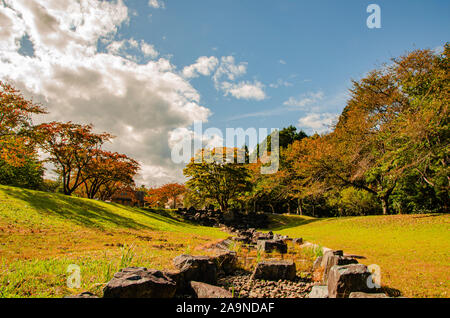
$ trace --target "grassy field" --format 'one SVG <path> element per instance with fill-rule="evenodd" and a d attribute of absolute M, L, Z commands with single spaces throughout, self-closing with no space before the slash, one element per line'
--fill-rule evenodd
<path fill-rule="evenodd" d="M 227 234 L 217 229 L 182 223 L 172 214 L 166 211 L 155 212 L 113 204 L 10 187 L 0 186 L 0 297 L 59 297 L 87 290 L 99 294 L 104 285 L 118 269 L 128 266 L 141 266 L 160 269 L 172 269 L 172 257 L 185 253 L 192 253 L 199 255 L 206 253 L 199 247 L 227 236 Z M 72 291 L 66 287 L 67 267 L 72 264 L 79 266 L 81 270 L 81 289 Z"/>
<path fill-rule="evenodd" d="M 378 216 L 317 219 L 307 217 L 291 216 L 272 216 L 272 222 L 275 232 L 294 237 L 302 237 L 306 240 L 334 249 L 341 249 L 345 252 L 366 256 L 368 258 L 360 262 L 367 264 L 378 264 L 381 268 L 381 275 L 382 283 L 389 293 L 397 294 L 399 290 L 404 297 L 450 297 L 450 215 L 396 215 L 394 216 Z"/>
<path fill-rule="evenodd" d="M 229 236 L 218 229 L 198 226 L 181 222 L 174 213 L 165 210 L 151 211 L 95 201 L 10 187 L 0 186 L 0 297 L 59 297 L 84 291 L 90 291 L 100 295 L 104 285 L 118 269 L 128 266 L 141 266 L 160 269 L 173 269 L 171 259 L 184 252 L 199 255 L 208 253 L 200 247 Z M 366 256 L 365 264 L 377 264 L 381 267 L 382 283 L 391 293 L 411 297 L 449 297 L 450 251 L 450 215 L 415 215 L 379 216 L 320 219 L 284 215 L 271 217 L 273 231 L 293 237 L 302 237 L 306 240 L 328 247 Z M 71 263 L 81 268 L 81 288 L 76 290 L 67 289 L 68 267 Z M 300 253 L 292 257 L 306 257 Z"/>

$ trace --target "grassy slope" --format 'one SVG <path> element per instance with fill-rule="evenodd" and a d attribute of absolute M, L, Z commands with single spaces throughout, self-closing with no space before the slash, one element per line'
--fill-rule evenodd
<path fill-rule="evenodd" d="M 403 295 L 409 297 L 450 297 L 450 281 L 448 277 L 450 270 L 450 215 L 397 215 L 395 216 L 379 216 L 321 219 L 293 216 L 278 216 L 273 218 L 277 232 L 294 237 L 302 237 L 307 240 L 330 248 L 341 249 L 348 253 L 363 255 L 368 258 L 361 263 L 370 264 L 378 264 L 381 268 L 381 274 L 382 284 L 392 289 L 391 291 L 400 290 Z"/>
<path fill-rule="evenodd" d="M 192 252 L 195 248 L 227 236 L 218 229 L 202 227 L 181 222 L 168 212 L 155 213 L 144 210 L 89 200 L 10 187 L 0 186 L 0 297 L 58 297 L 86 290 L 100 293 L 103 283 L 107 282 L 115 271 L 124 266 L 143 266 L 153 268 L 172 268 L 171 259 L 177 255 Z M 81 267 L 82 285 L 80 290 L 69 290 L 66 286 L 67 268 L 71 263 Z M 204 254 L 203 250 L 197 249 L 194 254 Z"/>

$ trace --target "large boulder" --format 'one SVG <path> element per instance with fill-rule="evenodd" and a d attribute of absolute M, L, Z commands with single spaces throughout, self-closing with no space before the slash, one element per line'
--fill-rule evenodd
<path fill-rule="evenodd" d="M 194 294 L 197 298 L 232 298 L 232 294 L 228 291 L 220 287 L 200 282 L 191 281 L 190 284 Z"/>
<path fill-rule="evenodd" d="M 216 264 L 212 261 L 210 257 L 206 256 L 201 256 L 181 255 L 174 258 L 173 262 L 176 268 L 180 270 L 184 282 L 196 281 L 201 282 L 212 284 L 216 284 L 217 280 L 217 268 Z"/>
<path fill-rule="evenodd" d="M 322 258 L 321 265 L 321 266 L 323 270 L 323 283 L 327 285 L 329 273 L 332 267 L 336 265 L 342 266 L 343 265 L 356 264 L 359 262 L 358 261 L 352 258 L 343 256 L 343 251 L 341 250 L 330 250 L 326 252 L 325 252 Z"/>
<path fill-rule="evenodd" d="M 309 295 L 308 294 L 308 298 L 328 298 L 328 288 L 327 286 L 317 285 L 315 286 L 313 286 Z"/>
<path fill-rule="evenodd" d="M 266 253 L 270 253 L 274 251 L 278 251 L 279 253 L 283 254 L 287 253 L 287 245 L 284 241 L 280 240 L 258 240 L 257 245 L 258 252 L 259 251 L 266 252 Z"/>
<path fill-rule="evenodd" d="M 369 291 L 368 284 L 368 280 L 371 275 L 366 266 L 362 264 L 351 264 L 349 265 L 339 266 L 337 265 L 333 266 L 330 271 L 328 277 L 328 290 L 329 298 L 347 298 L 353 292 L 365 292 Z"/>
<path fill-rule="evenodd" d="M 271 281 L 284 280 L 294 280 L 296 276 L 296 268 L 295 263 L 291 260 L 269 260 L 267 261 L 263 261 L 258 263 L 252 275 L 252 279 L 273 280 Z"/>
<path fill-rule="evenodd" d="M 213 257 L 211 257 L 211 260 L 215 263 L 218 270 L 218 271 L 222 271 L 223 273 L 228 275 L 233 273 L 235 271 L 238 262 L 237 253 L 232 251 L 225 251 Z"/>
<path fill-rule="evenodd" d="M 164 273 L 157 270 L 134 267 L 130 267 L 122 270 L 114 275 L 113 279 L 106 285 L 103 291 L 104 293 L 104 298 L 171 298 L 175 295 L 176 289 L 176 283 Z"/>
<path fill-rule="evenodd" d="M 258 232 L 254 232 L 253 235 L 252 240 L 255 244 L 259 241 L 257 240 L 272 240 L 274 236 L 272 232 L 266 233 Z"/>

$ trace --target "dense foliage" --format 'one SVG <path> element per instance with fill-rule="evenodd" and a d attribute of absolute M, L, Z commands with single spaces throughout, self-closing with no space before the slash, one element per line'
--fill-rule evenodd
<path fill-rule="evenodd" d="M 251 189 L 237 192 L 226 199 L 239 204 L 249 211 L 294 212 L 316 216 L 383 214 L 398 213 L 447 212 L 450 180 L 448 164 L 449 158 L 449 116 L 448 112 L 449 90 L 449 61 L 450 47 L 448 43 L 440 55 L 428 50 L 418 50 L 393 60 L 392 64 L 373 71 L 359 81 L 353 81 L 350 97 L 334 128 L 330 133 L 308 137 L 303 132 L 297 133 L 293 126 L 280 130 L 280 168 L 276 174 L 265 175 L 260 173 L 261 162 L 238 166 L 243 176 L 248 171 Z M 221 194 L 226 193 L 220 180 L 212 178 L 217 172 L 212 170 L 215 166 L 201 165 L 190 163 L 184 174 L 193 178 L 187 184 L 192 193 L 202 193 L 203 197 L 214 198 L 218 188 Z M 235 171 L 236 167 L 229 164 L 221 168 Z M 222 210 L 228 208 L 219 204 Z M 270 135 L 266 141 L 270 144 Z"/>

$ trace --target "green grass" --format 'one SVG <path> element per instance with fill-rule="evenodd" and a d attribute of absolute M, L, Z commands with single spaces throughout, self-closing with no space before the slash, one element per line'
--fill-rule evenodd
<path fill-rule="evenodd" d="M 383 285 L 389 293 L 402 295 L 408 297 L 449 297 L 450 281 L 448 277 L 450 270 L 450 215 L 443 215 L 429 214 L 427 215 L 405 215 L 354 217 L 319 219 L 295 216 L 271 216 L 273 228 L 275 232 L 293 237 L 303 237 L 305 240 L 331 248 L 344 250 L 344 252 L 366 256 L 368 258 L 360 262 L 367 264 L 378 264 L 381 268 L 381 277 Z"/>
<path fill-rule="evenodd" d="M 172 258 L 187 251 L 200 255 L 206 253 L 201 247 L 218 239 L 225 238 L 226 234 L 218 229 L 199 226 L 183 222 L 171 211 L 152 211 L 96 201 L 11 187 L 0 186 L 0 297 L 59 297 L 88 290 L 101 295 L 101 289 L 116 271 L 127 266 L 142 266 L 159 269 L 172 269 Z M 69 290 L 66 283 L 68 276 L 67 267 L 73 263 L 81 268 L 81 289 Z"/>

